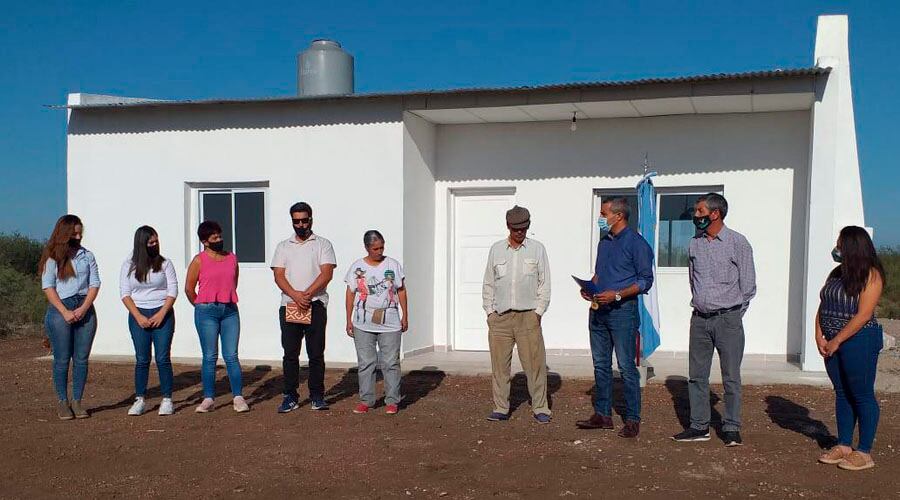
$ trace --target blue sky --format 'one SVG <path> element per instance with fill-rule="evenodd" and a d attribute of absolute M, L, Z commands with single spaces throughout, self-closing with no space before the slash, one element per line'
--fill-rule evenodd
<path fill-rule="evenodd" d="M 603 2 L 599 1 L 437 2 L 293 2 L 271 1 L 252 5 L 246 2 L 27 2 L 2 0 L 0 22 L 0 189 L 0 231 L 17 231 L 43 239 L 65 207 L 65 113 L 42 105 L 64 103 L 67 92 L 88 92 L 171 99 L 290 95 L 296 91 L 296 54 L 315 37 L 337 38 L 355 57 L 357 91 L 366 92 L 482 86 L 509 86 L 811 66 L 817 14 L 849 14 L 851 55 L 858 140 L 867 223 L 875 228 L 878 245 L 900 245 L 900 219 L 896 201 L 899 176 L 895 160 L 900 106 L 895 90 L 900 73 L 894 59 L 900 50 L 896 27 L 900 22 L 900 1 L 815 2 L 807 1 L 705 2 Z M 777 224 L 779 215 L 760 213 Z"/>

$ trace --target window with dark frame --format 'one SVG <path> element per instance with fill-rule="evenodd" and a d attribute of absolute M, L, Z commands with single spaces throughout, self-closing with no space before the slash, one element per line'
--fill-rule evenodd
<path fill-rule="evenodd" d="M 200 221 L 211 220 L 221 224 L 223 231 L 222 237 L 227 251 L 234 252 L 241 263 L 264 263 L 266 254 L 265 223 L 265 192 L 261 190 L 216 190 L 216 191 L 200 191 Z"/>

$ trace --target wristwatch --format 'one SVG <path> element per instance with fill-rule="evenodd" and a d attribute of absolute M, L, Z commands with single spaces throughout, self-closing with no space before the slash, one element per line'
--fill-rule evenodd
<path fill-rule="evenodd" d="M 617 292 L 615 295 L 615 300 L 616 302 L 620 302 L 622 300 L 622 296 Z"/>

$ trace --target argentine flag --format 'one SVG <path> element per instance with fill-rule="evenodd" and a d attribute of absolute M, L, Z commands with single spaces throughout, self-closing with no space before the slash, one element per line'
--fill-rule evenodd
<path fill-rule="evenodd" d="M 656 261 L 654 257 L 653 264 L 654 282 L 649 291 L 645 294 L 639 296 L 640 332 L 640 358 L 648 358 L 660 345 L 658 296 L 656 282 L 657 271 L 656 266 Z M 652 183 L 651 178 L 657 174 L 651 171 L 643 177 L 637 186 L 637 191 L 639 210 L 639 231 L 654 251 L 656 253 L 656 231 L 657 217 L 656 202 L 657 198 L 655 188 Z"/>

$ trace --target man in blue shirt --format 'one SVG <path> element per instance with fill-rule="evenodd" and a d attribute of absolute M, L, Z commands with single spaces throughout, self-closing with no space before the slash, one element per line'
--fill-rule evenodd
<path fill-rule="evenodd" d="M 653 251 L 644 238 L 628 226 L 630 211 L 626 198 L 617 197 L 602 201 L 598 226 L 606 233 L 599 242 L 593 281 L 601 292 L 592 296 L 582 291 L 582 296 L 592 303 L 589 321 L 590 342 L 594 368 L 595 384 L 594 413 L 589 419 L 575 423 L 581 429 L 613 429 L 612 411 L 612 351 L 615 350 L 619 371 L 623 378 L 626 407 L 625 423 L 618 436 L 634 439 L 639 433 L 641 395 L 639 375 L 635 361 L 639 334 L 639 317 L 637 297 L 650 289 L 653 282 Z"/>

